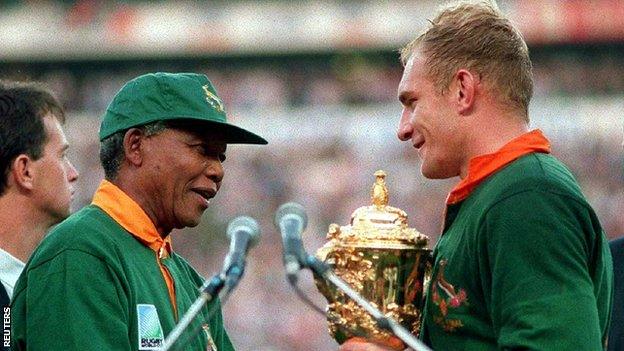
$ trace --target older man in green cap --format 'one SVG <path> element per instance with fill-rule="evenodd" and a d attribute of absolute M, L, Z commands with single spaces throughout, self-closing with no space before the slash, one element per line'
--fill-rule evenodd
<path fill-rule="evenodd" d="M 192 267 L 172 250 L 169 235 L 172 229 L 197 226 L 202 214 L 218 191 L 224 175 L 222 164 L 225 158 L 226 145 L 231 143 L 266 144 L 264 138 L 226 122 L 223 104 L 205 75 L 156 73 L 141 76 L 129 82 L 118 92 L 105 113 L 100 130 L 101 151 L 99 156 L 106 175 L 94 196 L 93 202 L 56 227 L 35 252 L 18 282 L 14 293 L 12 338 L 13 350 L 156 350 L 197 296 L 203 280 Z M 210 303 L 198 316 L 182 339 L 189 339 L 184 350 L 234 350 L 223 325 L 221 313 L 209 316 Z M 200 330 L 195 335 L 189 330 Z"/>

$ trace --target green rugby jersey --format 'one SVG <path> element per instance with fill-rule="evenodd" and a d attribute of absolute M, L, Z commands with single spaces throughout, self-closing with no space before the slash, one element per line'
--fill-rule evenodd
<path fill-rule="evenodd" d="M 128 231 L 101 208 L 92 204 L 79 211 L 57 226 L 34 252 L 15 288 L 12 315 L 12 350 L 155 350 L 162 345 L 163 337 L 169 334 L 177 322 L 178 316 L 172 305 L 172 297 L 181 317 L 199 295 L 198 288 L 204 282 L 199 274 L 182 258 L 173 252 L 167 255 L 155 251 Z M 224 328 L 219 305 L 215 315 L 208 320 L 208 310 L 219 301 L 214 301 L 203 309 L 190 327 L 199 332 L 191 337 L 188 331 L 181 339 L 190 337 L 190 341 L 183 350 L 209 350 L 230 351 L 234 349 Z M 104 182 L 95 196 L 102 195 L 103 189 L 113 190 L 107 200 L 128 206 L 128 197 L 110 183 Z M 173 292 L 167 285 L 169 277 L 172 281 Z M 120 206 L 122 212 L 126 207 Z"/>
<path fill-rule="evenodd" d="M 607 335 L 612 295 L 612 268 L 611 257 L 604 234 L 594 212 L 586 201 L 571 173 L 556 158 L 544 153 L 528 153 L 491 174 L 464 198 L 447 206 L 444 230 L 434 250 L 434 267 L 425 306 L 421 338 L 435 350 L 503 350 L 520 349 L 543 350 L 602 350 Z"/>

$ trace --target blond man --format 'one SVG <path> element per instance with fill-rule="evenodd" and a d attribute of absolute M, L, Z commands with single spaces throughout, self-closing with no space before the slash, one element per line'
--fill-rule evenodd
<path fill-rule="evenodd" d="M 399 140 L 411 143 L 422 160 L 421 171 L 426 178 L 443 179 L 457 176 L 461 179 L 447 197 L 443 231 L 434 250 L 434 266 L 424 308 L 420 337 L 435 350 L 601 350 L 606 341 L 612 294 L 612 264 L 608 246 L 599 222 L 569 170 L 551 154 L 550 143 L 540 130 L 530 130 L 528 108 L 533 88 L 531 63 L 523 37 L 494 5 L 488 2 L 473 2 L 447 6 L 433 19 L 429 28 L 401 51 L 405 69 L 397 92 L 403 108 L 398 133 Z M 358 342 L 347 342 L 340 350 L 384 350 L 389 348 Z"/>

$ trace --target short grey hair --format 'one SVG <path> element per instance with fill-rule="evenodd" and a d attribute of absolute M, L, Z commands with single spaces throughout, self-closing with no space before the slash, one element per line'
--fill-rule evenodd
<path fill-rule="evenodd" d="M 109 180 L 115 180 L 125 156 L 123 142 L 125 134 L 128 130 L 128 129 L 114 133 L 102 140 L 100 144 L 100 161 L 105 173 L 105 179 Z M 141 129 L 145 136 L 151 136 L 156 135 L 167 129 L 167 125 L 162 121 L 157 121 L 137 127 L 135 128 Z"/>

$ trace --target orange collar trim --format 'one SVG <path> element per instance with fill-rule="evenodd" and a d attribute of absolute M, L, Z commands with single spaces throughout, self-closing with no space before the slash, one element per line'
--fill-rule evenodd
<path fill-rule="evenodd" d="M 165 240 L 161 237 L 152 221 L 140 206 L 117 186 L 107 180 L 103 180 L 93 196 L 92 204 L 102 209 L 125 229 L 133 235 L 136 239 L 156 252 L 160 258 L 167 256 L 172 252 L 170 235 Z"/>
<path fill-rule="evenodd" d="M 506 165 L 526 154 L 534 152 L 545 153 L 551 153 L 551 148 L 550 143 L 543 134 L 541 130 L 537 129 L 524 134 L 512 140 L 494 153 L 482 155 L 470 159 L 468 169 L 468 176 L 457 184 L 449 194 L 447 198 L 446 204 L 451 205 L 459 202 L 467 198 L 478 185 L 488 177 L 499 170 Z"/>

